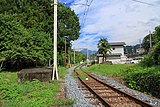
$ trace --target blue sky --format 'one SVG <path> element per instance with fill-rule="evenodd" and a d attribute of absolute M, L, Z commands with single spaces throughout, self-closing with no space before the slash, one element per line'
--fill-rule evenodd
<path fill-rule="evenodd" d="M 58 1 L 66 4 L 66 5 L 71 7 L 79 17 L 81 26 L 80 34 L 81 32 L 81 34 L 78 40 L 74 41 L 73 42 L 73 47 L 78 48 L 87 48 L 91 50 L 97 50 L 97 44 L 99 39 L 102 38 L 107 38 L 109 42 L 124 42 L 128 45 L 133 45 L 139 43 L 139 40 L 146 36 L 149 32 L 149 31 L 153 32 L 155 27 L 155 26 L 160 25 L 160 11 L 159 13 L 160 7 L 160 0 L 140 0 L 138 1 L 146 2 L 153 5 L 149 5 L 136 2 L 133 0 L 94 0 L 93 1 L 90 7 L 84 24 L 83 25 L 84 19 L 84 14 L 85 8 L 88 6 L 80 5 L 73 5 L 76 4 L 84 4 L 88 1 L 88 5 L 92 0 L 60 0 Z"/>

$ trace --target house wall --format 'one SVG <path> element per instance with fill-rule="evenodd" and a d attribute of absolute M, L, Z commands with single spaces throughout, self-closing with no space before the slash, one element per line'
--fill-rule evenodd
<path fill-rule="evenodd" d="M 99 62 L 97 63 L 101 64 L 103 61 L 103 57 L 97 57 L 99 58 Z"/>
<path fill-rule="evenodd" d="M 124 53 L 124 46 L 111 46 L 111 54 L 112 54 L 114 55 L 109 55 L 106 60 L 106 61 L 110 61 L 114 64 L 125 64 L 127 60 L 127 58 Z M 102 62 L 103 57 L 99 57 L 99 63 L 103 63 Z M 110 54 L 109 52 L 108 54 Z"/>
<path fill-rule="evenodd" d="M 111 54 L 122 54 L 119 56 L 117 55 L 113 57 L 114 56 L 110 56 L 106 59 L 109 61 L 112 61 L 113 64 L 124 64 L 125 63 L 127 58 L 124 54 L 124 46 L 111 46 Z"/>
<path fill-rule="evenodd" d="M 107 57 L 107 60 L 112 62 L 114 64 L 118 64 L 116 63 L 120 62 L 120 56 L 113 56 L 115 57 L 111 56 L 113 57 Z"/>
<path fill-rule="evenodd" d="M 111 46 L 111 53 L 121 53 L 122 55 L 123 57 L 124 55 L 124 47 L 122 46 Z"/>

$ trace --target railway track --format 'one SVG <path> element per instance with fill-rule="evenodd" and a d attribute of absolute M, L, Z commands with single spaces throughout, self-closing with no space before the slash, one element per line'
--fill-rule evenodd
<path fill-rule="evenodd" d="M 93 99 L 94 99 L 91 103 L 91 104 L 102 107 L 154 107 L 154 106 L 147 103 L 138 99 L 135 97 L 131 95 L 121 91 L 120 90 L 113 87 L 105 83 L 101 80 L 89 73 L 85 72 L 78 72 L 74 71 L 75 75 L 77 75 L 81 89 L 87 94 L 89 95 L 88 98 Z"/>

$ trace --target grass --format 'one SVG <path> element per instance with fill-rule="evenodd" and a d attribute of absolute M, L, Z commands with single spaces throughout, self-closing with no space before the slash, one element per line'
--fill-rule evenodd
<path fill-rule="evenodd" d="M 18 80 L 17 76 L 17 72 L 0 72 L 0 106 L 5 107 L 50 107 L 55 106 L 72 105 L 73 103 L 73 101 L 69 99 L 57 99 L 56 96 L 57 92 L 59 92 L 60 84 L 58 81 L 50 82 L 40 82 L 40 81 L 35 79 L 35 80 L 31 82 L 27 81 L 23 83 L 20 83 L 16 80 Z M 63 78 L 66 73 L 65 68 L 60 67 L 61 70 L 59 70 L 60 74 L 60 78 L 61 76 Z"/>
<path fill-rule="evenodd" d="M 132 64 L 115 64 L 111 65 L 105 64 L 95 64 L 97 65 L 93 65 L 89 67 L 81 69 L 81 71 L 92 72 L 99 74 L 113 76 L 124 76 L 131 75 L 137 73 L 144 73 L 150 71 L 150 72 L 153 71 L 158 71 L 158 69 L 160 68 L 156 67 L 145 68 L 135 64 L 136 65 Z"/>
<path fill-rule="evenodd" d="M 98 65 L 99 64 L 84 68 L 80 70 L 89 72 L 88 71 L 103 75 L 109 77 L 111 77 L 115 79 L 119 82 L 124 84 L 133 89 L 138 90 L 143 92 L 147 92 L 145 93 L 150 94 L 158 98 L 160 98 L 160 66 L 146 67 L 141 67 L 140 65 L 136 65 L 130 64 L 132 65 L 126 64 L 115 64 L 111 65 L 103 64 Z"/>
<path fill-rule="evenodd" d="M 63 67 L 58 67 L 58 69 L 60 76 L 59 74 L 60 78 L 64 78 L 67 73 L 66 69 L 67 71 L 67 68 Z"/>
<path fill-rule="evenodd" d="M 95 64 L 97 65 L 93 65 L 89 67 L 82 69 L 82 71 L 93 72 L 104 75 L 123 75 L 123 71 L 122 73 L 123 70 L 133 66 L 134 65 L 120 64 L 115 64 L 111 65 L 105 64 Z"/>

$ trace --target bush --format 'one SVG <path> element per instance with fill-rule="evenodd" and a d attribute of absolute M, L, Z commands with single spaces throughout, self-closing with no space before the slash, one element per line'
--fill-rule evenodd
<path fill-rule="evenodd" d="M 148 67 L 150 67 L 156 65 L 160 65 L 160 42 L 158 42 L 153 48 L 153 49 L 149 55 L 145 56 L 143 60 L 142 60 L 140 64 L 143 66 Z"/>
<path fill-rule="evenodd" d="M 140 63 L 141 66 L 146 67 L 150 67 L 154 65 L 154 60 L 152 55 L 147 55 L 149 56 L 145 56 L 144 58 Z"/>
<path fill-rule="evenodd" d="M 156 72 L 152 69 L 153 70 L 149 69 L 148 72 L 140 73 L 133 74 L 126 77 L 127 82 L 129 87 L 133 89 L 140 90 L 138 91 L 146 92 L 153 95 L 154 96 L 160 98 L 160 73 Z"/>
<path fill-rule="evenodd" d="M 38 31 L 36 28 L 32 28 L 28 29 L 24 27 L 21 23 L 16 21 L 12 15 L 6 15 L 0 14 L 0 37 L 0 50 L 1 48 L 0 57 L 0 63 L 4 62 L 3 63 L 3 68 L 8 69 L 20 69 L 28 67 L 32 67 L 38 65 L 45 65 L 45 64 L 50 58 L 52 54 L 52 45 L 51 40 L 45 32 Z"/>
<path fill-rule="evenodd" d="M 154 65 L 160 65 L 160 41 L 159 41 L 154 48 L 154 49 L 152 53 L 152 54 L 154 61 Z"/>

